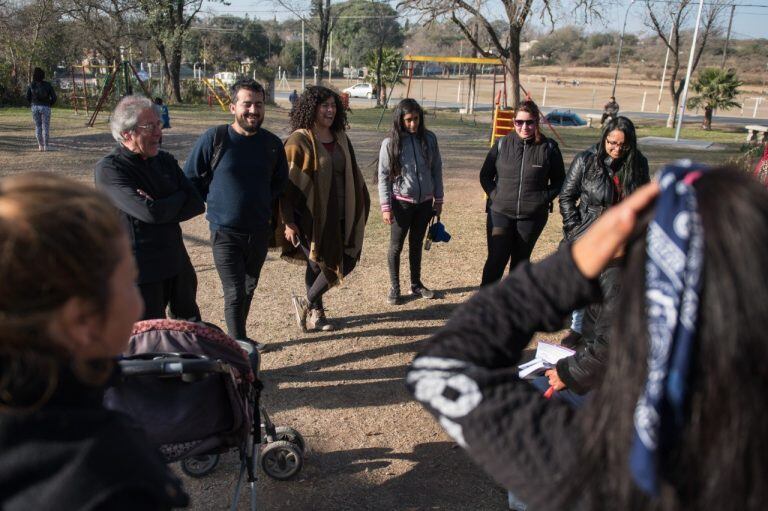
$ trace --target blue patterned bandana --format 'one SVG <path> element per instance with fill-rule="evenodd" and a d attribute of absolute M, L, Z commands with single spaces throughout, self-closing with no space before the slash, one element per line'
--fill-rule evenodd
<path fill-rule="evenodd" d="M 630 453 L 630 470 L 637 485 L 647 494 L 658 495 L 659 487 L 658 474 L 659 452 L 667 449 L 676 439 L 683 425 L 687 383 L 693 340 L 695 336 L 699 305 L 700 279 L 703 260 L 703 234 L 697 209 L 697 203 L 693 183 L 705 169 L 703 165 L 695 165 L 689 160 L 681 160 L 663 168 L 660 173 L 659 183 L 661 191 L 656 201 L 655 217 L 648 228 L 646 274 L 646 309 L 649 339 L 648 374 L 644 390 L 637 403 L 634 415 L 635 432 Z"/>

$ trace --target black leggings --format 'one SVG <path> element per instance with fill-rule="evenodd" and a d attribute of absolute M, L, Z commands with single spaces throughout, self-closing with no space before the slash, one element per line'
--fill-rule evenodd
<path fill-rule="evenodd" d="M 391 235 L 388 253 L 388 264 L 391 286 L 399 292 L 400 286 L 399 280 L 400 262 L 400 257 L 407 235 L 409 242 L 409 262 L 411 287 L 422 286 L 421 277 L 422 244 L 433 211 L 431 200 L 416 204 L 395 200 L 391 202 L 394 221 L 391 225 Z"/>
<path fill-rule="evenodd" d="M 329 280 L 323 272 L 319 264 L 309 259 L 310 252 L 308 244 L 303 238 L 300 247 L 306 256 L 307 262 L 305 274 L 305 284 L 307 292 L 307 299 L 310 309 L 323 309 L 322 297 L 331 287 Z M 342 254 L 342 274 L 346 277 L 356 266 L 356 259 L 346 254 Z M 342 219 L 340 227 L 343 233 L 344 224 Z"/>
<path fill-rule="evenodd" d="M 520 219 L 511 218 L 493 211 L 489 211 L 487 220 L 488 224 L 487 228 L 490 232 L 488 247 L 488 257 L 484 266 L 481 285 L 484 286 L 496 282 L 502 278 L 508 262 L 510 271 L 519 263 L 529 259 L 537 240 L 546 224 L 547 218 L 547 211 L 533 217 Z"/>

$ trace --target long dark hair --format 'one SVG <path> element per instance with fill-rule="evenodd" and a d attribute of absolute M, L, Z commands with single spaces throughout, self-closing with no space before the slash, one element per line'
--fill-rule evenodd
<path fill-rule="evenodd" d="M 686 423 L 678 445 L 661 451 L 661 497 L 652 501 L 633 486 L 628 467 L 635 403 L 646 381 L 648 344 L 645 302 L 646 231 L 652 212 L 645 212 L 634 240 L 628 244 L 622 291 L 617 308 L 621 312 L 614 323 L 605 379 L 579 417 L 577 425 L 586 441 L 575 447 L 577 464 L 562 469 L 558 508 L 573 509 L 572 501 L 585 498 L 590 510 L 650 510 L 667 511 L 717 509 L 762 510 L 768 500 L 768 438 L 765 434 L 768 407 L 764 406 L 768 377 L 768 288 L 764 285 L 768 266 L 768 192 L 746 173 L 724 168 L 705 173 L 695 184 L 705 243 L 698 331 L 690 375 Z"/>
<path fill-rule="evenodd" d="M 393 179 L 399 176 L 402 170 L 401 166 L 400 157 L 402 146 L 402 136 L 406 131 L 403 122 L 404 116 L 408 114 L 419 114 L 419 123 L 416 135 L 420 142 L 423 154 L 429 166 L 431 166 L 431 154 L 429 150 L 426 134 L 431 132 L 425 129 L 424 114 L 423 109 L 415 99 L 407 98 L 400 101 L 393 111 L 393 124 L 389 134 L 390 141 L 388 150 L 391 169 L 390 178 Z"/>
<path fill-rule="evenodd" d="M 308 86 L 300 96 L 295 107 L 291 111 L 289 115 L 290 125 L 292 131 L 299 129 L 312 129 L 315 122 L 316 113 L 319 105 L 329 98 L 333 97 L 336 105 L 336 115 L 330 131 L 337 132 L 345 131 L 348 126 L 346 113 L 338 93 L 331 89 L 323 86 Z"/>
<path fill-rule="evenodd" d="M 637 147 L 637 139 L 635 127 L 631 120 L 623 116 L 609 119 L 603 129 L 600 142 L 597 151 L 596 164 L 603 168 L 608 154 L 605 148 L 607 138 L 610 133 L 615 130 L 621 131 L 625 137 L 624 147 L 621 159 L 621 166 L 617 171 L 621 183 L 621 187 L 625 195 L 629 195 L 638 187 L 644 183 L 645 179 L 643 178 L 644 172 L 641 163 L 642 156 Z"/>
<path fill-rule="evenodd" d="M 45 74 L 42 68 L 38 67 L 33 68 L 32 78 L 33 82 L 42 82 L 45 78 Z"/>

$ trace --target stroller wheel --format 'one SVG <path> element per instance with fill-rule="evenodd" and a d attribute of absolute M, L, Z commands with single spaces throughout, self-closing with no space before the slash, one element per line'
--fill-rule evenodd
<path fill-rule="evenodd" d="M 274 437 L 275 441 L 286 441 L 292 443 L 300 450 L 303 456 L 306 448 L 305 442 L 301 434 L 293 428 L 285 426 L 275 427 L 276 436 Z"/>
<path fill-rule="evenodd" d="M 301 470 L 303 463 L 302 452 L 292 443 L 288 441 L 276 441 L 266 445 L 262 450 L 260 456 L 260 463 L 262 468 L 267 475 L 274 479 L 281 480 L 285 480 L 289 479 L 295 475 Z"/>
<path fill-rule="evenodd" d="M 203 455 L 195 456 L 182 460 L 181 465 L 182 471 L 186 474 L 192 477 L 199 478 L 203 477 L 212 472 L 218 463 L 219 459 L 219 454 L 210 454 L 208 455 Z"/>

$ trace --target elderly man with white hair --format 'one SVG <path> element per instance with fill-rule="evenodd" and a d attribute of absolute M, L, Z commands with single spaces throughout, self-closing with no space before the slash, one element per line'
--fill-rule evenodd
<path fill-rule="evenodd" d="M 115 108 L 110 121 L 113 138 L 119 143 L 112 152 L 99 161 L 95 169 L 95 186 L 105 193 L 120 211 L 128 231 L 138 269 L 137 283 L 145 304 L 144 319 L 166 318 L 166 307 L 171 318 L 200 321 L 200 313 L 196 302 L 197 278 L 184 245 L 180 223 L 205 212 L 204 202 L 197 191 L 183 173 L 177 161 L 171 154 L 160 149 L 162 124 L 157 107 L 151 100 L 143 96 L 131 95 L 123 98 Z"/>

